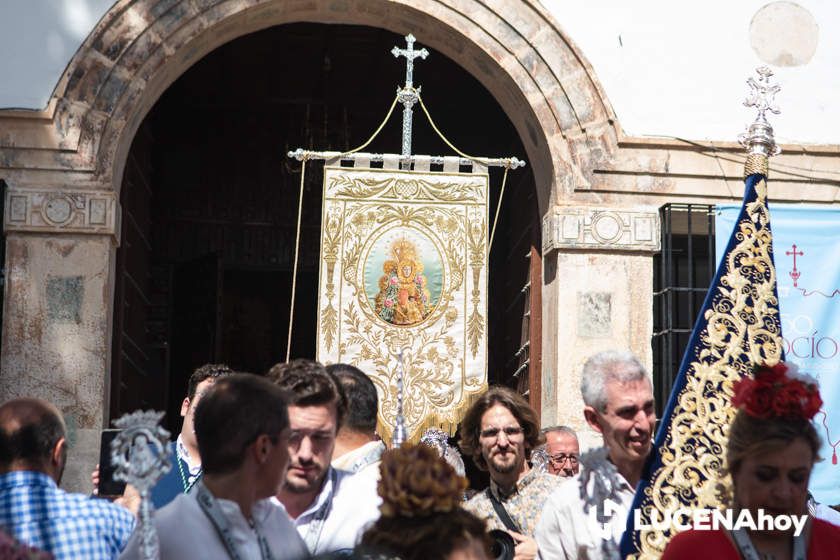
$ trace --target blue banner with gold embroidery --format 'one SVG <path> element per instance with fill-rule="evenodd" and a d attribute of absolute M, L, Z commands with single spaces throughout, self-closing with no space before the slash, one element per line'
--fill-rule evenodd
<path fill-rule="evenodd" d="M 621 544 L 621 556 L 643 559 L 658 559 L 676 529 L 672 525 L 664 528 L 656 521 L 670 518 L 669 514 L 681 508 L 710 509 L 719 507 L 722 501 L 719 472 L 724 462 L 727 428 L 736 412 L 729 404 L 732 393 L 732 383 L 750 371 L 755 362 L 774 364 L 783 358 L 780 321 L 765 174 L 753 173 L 746 178 L 744 199 L 736 224 L 698 317 L 655 438 L 654 446 L 639 485 Z M 766 169 L 766 157 L 757 167 Z"/>

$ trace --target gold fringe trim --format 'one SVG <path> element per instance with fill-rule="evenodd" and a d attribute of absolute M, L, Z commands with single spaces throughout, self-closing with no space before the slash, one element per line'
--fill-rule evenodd
<path fill-rule="evenodd" d="M 745 164 L 744 175 L 746 177 L 755 174 L 760 174 L 768 178 L 769 168 L 769 159 L 767 156 L 760 154 L 748 154 Z"/>
<path fill-rule="evenodd" d="M 430 414 L 408 434 L 407 443 L 417 443 L 428 428 L 439 428 L 453 437 L 466 411 L 487 391 L 488 387 L 485 382 L 477 391 L 467 393 L 458 406 L 451 411 Z M 386 444 L 390 448 L 393 429 L 382 421 L 381 416 L 377 420 L 377 432 Z M 455 417 L 455 422 L 449 419 Z"/>

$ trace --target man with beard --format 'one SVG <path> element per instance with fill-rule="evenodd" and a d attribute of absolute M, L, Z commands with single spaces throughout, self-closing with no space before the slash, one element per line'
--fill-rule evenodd
<path fill-rule="evenodd" d="M 543 441 L 535 412 L 521 396 L 508 388 L 495 387 L 488 390 L 470 407 L 462 421 L 460 447 L 464 454 L 472 457 L 477 467 L 488 472 L 491 480 L 489 489 L 474 495 L 464 507 L 485 521 L 488 529 L 499 529 L 508 531 L 516 542 L 515 560 L 533 559 L 537 553 L 537 544 L 533 537 L 546 497 L 563 479 L 530 468 L 525 458 Z"/>
<path fill-rule="evenodd" d="M 6 402 L 0 408 L 0 527 L 21 542 L 48 552 L 57 560 L 73 560 L 82 558 L 92 560 L 109 560 L 115 558 L 126 545 L 134 527 L 134 516 L 124 507 L 84 495 L 68 493 L 58 488 L 67 458 L 66 427 L 60 412 L 51 404 L 34 398 L 21 398 Z"/>
<path fill-rule="evenodd" d="M 611 558 L 615 555 L 645 462 L 651 450 L 655 416 L 651 379 L 638 359 L 630 353 L 609 351 L 599 353 L 589 358 L 583 367 L 581 389 L 584 405 L 584 415 L 588 424 L 603 436 L 604 448 L 588 453 L 581 458 L 582 467 L 577 475 L 553 492 L 548 499 L 536 532 L 541 559 Z"/>
<path fill-rule="evenodd" d="M 372 477 L 358 477 L 330 466 L 337 436 L 347 410 L 346 398 L 337 379 L 318 362 L 299 359 L 288 363 L 275 365 L 268 373 L 269 379 L 290 393 L 289 415 L 291 431 L 289 442 L 290 462 L 284 485 L 275 498 L 276 504 L 286 511 L 312 555 L 349 551 L 357 544 L 363 530 L 379 517 L 378 505 L 381 501 L 376 490 L 376 479 Z"/>

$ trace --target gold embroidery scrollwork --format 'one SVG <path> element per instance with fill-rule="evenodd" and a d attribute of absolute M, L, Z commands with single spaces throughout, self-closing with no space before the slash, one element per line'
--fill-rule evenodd
<path fill-rule="evenodd" d="M 327 305 L 321 308 L 320 325 L 327 351 L 332 349 L 337 334 L 338 324 L 338 314 L 336 309 L 333 305 L 333 299 L 335 295 L 334 268 L 339 256 L 342 220 L 341 212 L 335 208 L 325 216 L 324 232 L 322 242 L 322 259 L 326 268 L 326 291 Z"/>
<path fill-rule="evenodd" d="M 371 376 L 380 396 L 380 436 L 388 440 L 396 419 L 396 380 L 401 353 L 404 366 L 404 414 L 409 437 L 419 437 L 420 430 L 433 425 L 453 431 L 465 409 L 486 386 L 486 304 L 487 176 L 450 173 L 423 173 L 365 169 L 325 168 L 324 218 L 321 249 L 323 271 L 319 293 L 320 307 L 318 358 L 328 363 L 339 361 L 354 364 Z"/>
<path fill-rule="evenodd" d="M 345 175 L 337 175 L 332 178 L 328 187 L 334 191 L 336 196 L 358 199 L 378 198 L 392 200 L 416 200 L 454 202 L 478 202 L 484 199 L 484 184 L 480 182 L 458 183 L 454 184 L 450 181 L 434 181 L 426 179 L 412 178 L 407 179 L 390 177 L 380 179 L 363 177 L 350 178 Z"/>
<path fill-rule="evenodd" d="M 736 411 L 728 404 L 732 394 L 732 383 L 747 373 L 751 365 L 758 362 L 777 363 L 781 355 L 781 332 L 775 288 L 776 278 L 773 263 L 765 180 L 756 183 L 756 200 L 746 205 L 746 217 L 737 224 L 736 246 L 728 253 L 720 286 L 704 316 L 707 324 L 700 337 L 700 343 L 686 376 L 686 384 L 678 396 L 680 413 L 674 416 L 664 444 L 660 450 L 662 464 L 645 490 L 642 512 L 649 520 L 651 511 L 663 512 L 681 507 L 702 508 L 718 508 L 726 504 L 725 493 L 732 482 L 722 475 L 728 428 Z M 659 558 L 674 531 L 673 527 L 664 530 L 652 528 L 640 530 L 640 551 L 636 558 L 650 559 Z"/>
<path fill-rule="evenodd" d="M 486 223 L 480 219 L 468 222 L 466 228 L 468 236 L 469 258 L 469 263 L 472 273 L 472 280 L 471 301 L 473 308 L 468 321 L 467 331 L 471 352 L 475 357 L 484 334 L 485 321 L 479 309 L 479 304 L 481 300 L 480 279 L 481 272 L 485 264 L 486 248 Z"/>
<path fill-rule="evenodd" d="M 459 388 L 455 384 L 454 367 L 458 360 L 455 340 L 447 333 L 457 317 L 457 313 L 446 313 L 442 324 L 432 331 L 427 329 L 417 333 L 397 328 L 368 328 L 361 316 L 355 303 L 351 302 L 345 315 L 345 325 L 347 329 L 346 345 L 358 348 L 357 353 L 349 355 L 349 359 L 372 363 L 376 369 L 372 378 L 384 396 L 381 408 L 386 432 L 390 431 L 396 420 L 396 380 L 399 367 L 398 356 L 402 350 L 405 371 L 404 388 L 404 414 L 407 426 L 416 426 L 436 410 L 444 410 L 452 406 L 461 397 Z"/>

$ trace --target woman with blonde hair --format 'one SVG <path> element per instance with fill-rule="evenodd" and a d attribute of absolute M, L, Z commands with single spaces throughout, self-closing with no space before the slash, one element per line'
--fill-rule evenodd
<path fill-rule="evenodd" d="M 837 558 L 840 550 L 840 528 L 821 520 L 808 517 L 807 503 L 809 478 L 814 464 L 819 458 L 820 441 L 812 419 L 822 404 L 815 380 L 796 371 L 792 365 L 780 363 L 774 366 L 757 366 L 752 378 L 746 377 L 735 383 L 732 403 L 738 410 L 731 426 L 726 452 L 727 468 L 732 477 L 734 518 L 746 509 L 756 521 L 761 510 L 779 520 L 783 516 L 795 516 L 804 522 L 804 529 L 797 535 L 793 522 L 788 529 L 768 528 L 699 531 L 690 529 L 675 536 L 664 551 L 663 560 L 681 559 L 762 560 L 811 560 L 825 558 Z"/>

